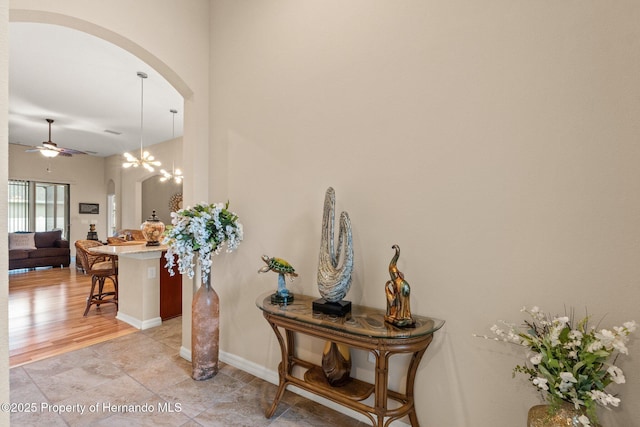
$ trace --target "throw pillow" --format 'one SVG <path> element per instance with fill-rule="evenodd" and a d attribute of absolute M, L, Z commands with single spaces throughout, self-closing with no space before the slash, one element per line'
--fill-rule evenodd
<path fill-rule="evenodd" d="M 19 249 L 20 250 L 36 250 L 35 241 L 35 233 L 9 233 L 9 250 Z"/>

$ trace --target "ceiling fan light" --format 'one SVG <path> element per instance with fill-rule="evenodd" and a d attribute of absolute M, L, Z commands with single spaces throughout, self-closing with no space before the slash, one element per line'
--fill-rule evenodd
<path fill-rule="evenodd" d="M 47 149 L 43 149 L 45 150 L 40 150 L 43 156 L 50 158 L 54 158 L 54 157 L 58 156 L 59 152 L 57 150 Z"/>

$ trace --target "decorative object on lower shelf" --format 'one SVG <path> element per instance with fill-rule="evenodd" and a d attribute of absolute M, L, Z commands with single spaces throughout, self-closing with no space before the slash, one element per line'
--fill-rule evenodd
<path fill-rule="evenodd" d="M 635 331 L 637 326 L 635 321 L 630 321 L 609 330 L 588 326 L 589 316 L 575 323 L 573 310 L 568 315 L 551 317 L 543 313 L 539 307 L 535 306 L 528 310 L 525 306 L 521 311 L 526 312 L 531 319 L 524 322 L 524 326 L 520 327 L 513 323 L 501 322 L 502 326 L 494 325 L 490 328 L 495 337 L 481 336 L 486 339 L 493 339 L 515 344 L 527 348 L 528 363 L 516 366 L 512 372 L 525 374 L 534 387 L 543 394 L 544 398 L 550 405 L 549 415 L 556 415 L 567 408 L 566 403 L 580 411 L 575 419 L 579 424 L 544 424 L 539 421 L 531 426 L 544 427 L 562 425 L 586 427 L 598 425 L 598 417 L 596 412 L 598 405 L 607 408 L 620 406 L 620 399 L 606 391 L 606 387 L 612 383 L 621 384 L 626 381 L 621 369 L 614 365 L 619 354 L 628 354 L 627 344 L 629 334 Z"/>
<path fill-rule="evenodd" d="M 195 274 L 194 267 L 196 257 L 201 280 L 201 286 L 194 296 L 192 304 L 192 378 L 196 380 L 205 380 L 211 378 L 218 372 L 219 342 L 219 301 L 217 295 L 211 286 L 211 275 L 212 257 L 221 251 L 225 243 L 229 252 L 234 251 L 243 239 L 243 228 L 236 214 L 228 210 L 228 203 L 199 204 L 187 209 L 182 209 L 172 215 L 172 226 L 168 228 L 163 241 L 168 247 L 165 255 L 166 265 L 170 275 L 174 275 L 173 267 L 177 264 L 179 272 L 193 278 Z"/>
<path fill-rule="evenodd" d="M 334 247 L 335 211 L 335 192 L 333 188 L 329 187 L 326 192 L 324 202 L 320 252 L 317 278 L 319 292 L 322 298 L 313 302 L 314 311 L 341 316 L 351 312 L 351 303 L 343 300 L 351 286 L 354 258 L 351 225 L 349 216 L 347 212 L 342 212 L 340 216 L 340 223 L 338 235 L 338 247 Z"/>
<path fill-rule="evenodd" d="M 278 273 L 278 287 L 275 293 L 271 297 L 271 302 L 274 304 L 288 304 L 294 301 L 294 295 L 286 287 L 286 283 L 285 276 L 289 275 L 292 279 L 298 276 L 293 267 L 288 262 L 281 258 L 267 256 L 263 254 L 262 259 L 267 265 L 258 270 L 258 273 L 264 273 L 270 271 Z"/>
<path fill-rule="evenodd" d="M 336 387 L 332 386 L 328 381 L 322 367 L 318 366 L 314 366 L 304 373 L 304 381 L 311 384 L 315 387 L 326 389 L 331 393 L 354 401 L 361 401 L 366 399 L 374 393 L 374 385 L 351 377 L 350 380 L 343 385 Z"/>
<path fill-rule="evenodd" d="M 351 363 L 350 350 L 348 346 L 344 344 L 339 344 L 331 341 L 327 341 L 323 352 L 322 361 L 322 369 L 329 384 L 334 387 L 343 386 L 351 380 L 350 374 L 351 370 Z"/>
<path fill-rule="evenodd" d="M 157 211 L 153 210 L 152 214 L 141 226 L 141 230 L 147 242 L 146 246 L 159 246 L 163 234 L 165 229 L 165 224 L 156 216 L 156 212 Z"/>
<path fill-rule="evenodd" d="M 385 321 L 395 326 L 403 328 L 415 326 L 415 320 L 411 317 L 410 300 L 410 287 L 408 282 L 404 279 L 404 275 L 397 269 L 397 264 L 400 254 L 400 249 L 398 245 L 391 246 L 396 251 L 390 262 L 389 267 L 389 273 L 392 280 L 386 281 L 385 290 L 387 302 L 387 309 L 385 317 Z"/>

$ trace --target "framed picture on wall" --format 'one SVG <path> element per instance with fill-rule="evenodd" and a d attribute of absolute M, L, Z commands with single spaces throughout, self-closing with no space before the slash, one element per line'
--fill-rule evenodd
<path fill-rule="evenodd" d="M 82 214 L 99 214 L 99 204 L 95 203 L 79 203 L 79 213 Z"/>

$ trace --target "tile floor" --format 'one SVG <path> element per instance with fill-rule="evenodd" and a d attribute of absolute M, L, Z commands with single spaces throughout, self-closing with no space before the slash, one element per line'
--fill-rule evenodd
<path fill-rule="evenodd" d="M 361 422 L 288 391 L 271 419 L 266 419 L 264 413 L 275 395 L 276 386 L 229 365 L 220 364 L 220 371 L 213 379 L 198 382 L 190 379 L 190 363 L 178 356 L 181 343 L 181 318 L 165 321 L 162 326 L 135 333 L 58 356 L 10 369 L 10 392 L 13 409 L 21 411 L 11 414 L 11 426 L 179 426 L 192 427 L 205 426 L 228 427 L 234 426 L 335 427 L 366 426 Z"/>

